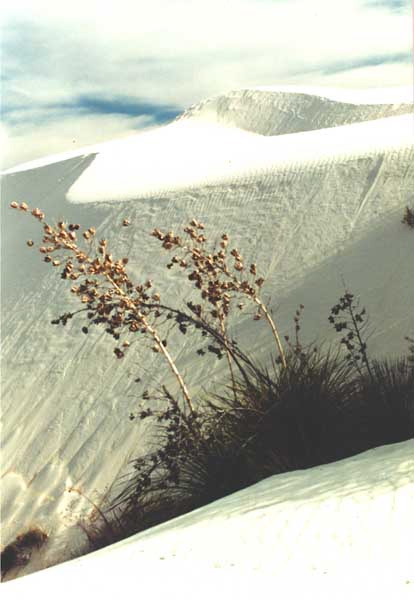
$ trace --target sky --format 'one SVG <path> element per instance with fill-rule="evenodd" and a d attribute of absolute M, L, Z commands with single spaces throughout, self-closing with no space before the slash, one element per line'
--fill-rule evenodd
<path fill-rule="evenodd" d="M 138 133 L 142 130 L 168 122 L 191 105 L 209 97 L 245 87 L 295 84 L 351 87 L 383 87 L 412 84 L 412 15 L 411 0 L 213 0 L 71 0 L 5 0 L 1 12 L 2 94 L 0 142 L 2 149 L 2 167 L 7 168 L 32 159 Z"/>

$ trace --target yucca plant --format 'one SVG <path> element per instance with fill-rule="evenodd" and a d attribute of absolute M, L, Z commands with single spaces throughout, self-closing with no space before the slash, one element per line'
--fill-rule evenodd
<path fill-rule="evenodd" d="M 152 281 L 133 282 L 127 271 L 128 257 L 114 259 L 105 239 L 95 242 L 96 230 L 92 227 L 80 233 L 78 224 L 46 224 L 43 211 L 12 202 L 13 209 L 30 214 L 42 224 L 43 236 L 39 250 L 45 262 L 58 269 L 62 279 L 71 282 L 71 291 L 81 304 L 81 309 L 54 319 L 54 323 L 64 325 L 78 312 L 88 319 L 82 330 L 85 335 L 91 326 L 102 326 L 116 341 L 114 356 L 121 360 L 129 350 L 132 336 L 141 335 L 151 342 L 151 350 L 163 355 L 178 384 L 174 392 L 163 386 L 157 393 L 145 389 L 141 396 L 141 404 L 130 419 L 151 419 L 154 425 L 153 445 L 132 461 L 130 475 L 119 481 L 110 499 L 96 507 L 89 521 L 80 523 L 86 534 L 91 548 L 96 548 L 184 513 L 274 474 L 306 468 L 344 458 L 374 446 L 407 439 L 413 435 L 413 362 L 408 359 L 379 362 L 370 360 L 365 331 L 367 312 L 348 290 L 332 308 L 329 321 L 342 336 L 339 347 L 325 350 L 312 345 L 304 346 L 300 339 L 300 321 L 305 307 L 299 304 L 294 317 L 294 338 L 285 337 L 285 349 L 269 311 L 260 294 L 264 282 L 255 263 L 246 265 L 238 249 L 229 249 L 229 236 L 223 233 L 217 245 L 209 246 L 203 223 L 194 219 L 184 229 L 184 236 L 155 229 L 151 234 L 162 244 L 162 249 L 173 253 L 167 268 L 177 266 L 200 295 L 200 302 L 188 301 L 186 307 L 170 306 L 155 289 Z M 177 367 L 163 331 L 166 323 L 174 324 L 183 335 L 192 330 L 204 340 L 197 351 L 202 357 L 207 352 L 227 357 L 230 376 L 229 384 L 222 392 L 191 396 L 184 379 Z M 269 323 L 277 349 L 273 365 L 267 369 L 252 358 L 228 335 L 228 319 L 232 308 L 243 309 L 245 303 L 252 303 L 256 310 L 254 318 Z M 122 227 L 132 224 L 125 218 Z"/>

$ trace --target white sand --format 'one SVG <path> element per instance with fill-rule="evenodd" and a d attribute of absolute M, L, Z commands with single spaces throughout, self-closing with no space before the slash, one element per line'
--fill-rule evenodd
<path fill-rule="evenodd" d="M 401 223 L 404 207 L 412 202 L 413 184 L 412 117 L 399 105 L 382 109 L 400 112 L 395 116 L 384 116 L 378 98 L 371 121 L 371 104 L 357 114 L 357 106 L 332 103 L 325 122 L 318 130 L 315 110 L 323 100 L 293 94 L 293 112 L 289 111 L 291 95 L 279 96 L 275 111 L 285 133 L 270 135 L 256 133 L 255 127 L 266 129 L 273 120 L 274 94 L 244 92 L 194 108 L 175 123 L 128 139 L 96 147 L 96 158 L 72 153 L 49 158 L 9 171 L 3 182 L 2 362 L 3 456 L 2 497 L 3 545 L 9 542 L 28 525 L 44 526 L 52 538 L 44 554 L 26 568 L 25 573 L 69 556 L 65 535 L 78 511 L 90 507 L 68 488 L 75 485 L 97 500 L 123 470 L 128 459 L 137 455 L 145 439 L 140 425 L 127 419 L 144 388 L 171 382 L 163 366 L 138 345 L 122 364 L 113 358 L 111 338 L 98 331 L 84 337 L 80 332 L 81 320 L 63 329 L 50 326 L 50 320 L 71 307 L 67 286 L 25 246 L 24 240 L 37 237 L 37 224 L 6 208 L 12 199 L 42 207 L 51 218 L 64 218 L 97 228 L 98 236 L 110 239 L 116 255 L 130 255 L 129 267 L 136 278 L 152 277 L 167 299 L 186 300 L 188 293 L 174 271 L 166 271 L 157 246 L 148 234 L 155 227 L 178 229 L 191 217 L 201 218 L 216 239 L 226 229 L 247 259 L 256 260 L 267 279 L 265 291 L 283 334 L 291 331 L 293 314 L 299 302 L 305 304 L 304 339 L 334 339 L 326 319 L 330 308 L 343 292 L 342 277 L 368 310 L 375 333 L 368 344 L 372 354 L 382 356 L 406 353 L 405 336 L 413 333 L 413 233 Z M 178 335 L 169 342 L 192 390 L 221 379 L 221 363 L 199 359 L 189 339 Z M 234 321 L 234 331 L 242 345 L 266 361 L 274 345 L 267 329 L 247 314 Z M 378 527 L 367 516 L 382 524 L 375 495 L 373 508 L 363 508 L 363 528 L 367 520 L 371 537 Z M 233 126 L 235 111 L 226 108 L 230 101 L 244 107 L 245 130 Z M 309 546 L 298 546 L 292 552 L 300 566 L 313 554 Z M 366 455 L 373 468 L 380 469 L 394 447 L 387 447 L 381 460 L 376 453 Z M 381 563 L 380 572 L 387 578 L 386 561 L 393 560 L 392 573 L 401 573 L 400 561 L 391 554 Z M 392 537 L 405 534 L 395 520 L 402 518 L 392 509 Z M 298 527 L 314 513 L 305 500 L 305 514 L 298 521 Z M 119 228 L 125 215 L 133 222 L 131 228 Z M 144 378 L 143 386 L 132 383 L 138 374 Z M 373 493 L 370 489 L 359 501 L 365 503 Z M 337 555 L 337 541 L 330 551 Z M 323 536 L 331 535 L 323 524 Z"/>
<path fill-rule="evenodd" d="M 191 598 L 234 597 L 251 598 L 254 594 L 274 598 L 277 588 L 291 598 L 335 599 L 368 598 L 412 598 L 414 593 L 413 537 L 415 528 L 411 518 L 413 510 L 413 442 L 405 442 L 375 449 L 336 463 L 272 477 L 209 505 L 92 554 L 8 584 L 5 588 L 5 600 L 32 597 L 55 598 L 65 589 L 68 598 L 71 594 L 109 598 L 123 590 L 127 593 L 147 593 L 155 597 Z"/>

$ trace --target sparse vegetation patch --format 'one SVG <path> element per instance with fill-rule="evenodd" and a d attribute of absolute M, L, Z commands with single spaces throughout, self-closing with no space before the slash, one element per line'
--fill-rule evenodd
<path fill-rule="evenodd" d="M 391 361 L 372 361 L 366 336 L 367 313 L 353 293 L 347 289 L 332 308 L 328 304 L 328 321 L 340 335 L 339 344 L 329 349 L 304 344 L 301 339 L 301 322 L 306 309 L 302 304 L 294 311 L 294 337 L 282 336 L 262 295 L 264 280 L 256 263 L 245 261 L 239 250 L 233 247 L 227 232 L 221 235 L 217 244 L 210 242 L 204 224 L 193 218 L 180 233 L 164 232 L 157 228 L 150 233 L 170 255 L 167 269 L 177 268 L 190 287 L 189 300 L 184 307 L 173 305 L 162 297 L 152 281 L 133 282 L 128 273 L 129 257 L 114 258 L 105 239 L 97 240 L 95 227 L 81 232 L 78 224 L 61 222 L 48 224 L 42 211 L 12 202 L 12 208 L 30 214 L 40 222 L 43 232 L 40 244 L 28 239 L 28 247 L 37 247 L 45 262 L 58 270 L 62 279 L 69 282 L 71 291 L 82 307 L 53 319 L 55 325 L 64 325 L 78 313 L 83 319 L 81 329 L 85 335 L 95 326 L 102 327 L 115 340 L 114 355 L 120 361 L 133 349 L 135 338 L 139 337 L 151 351 L 162 356 L 176 383 L 176 389 L 143 389 L 139 408 L 130 415 L 130 419 L 151 420 L 155 431 L 153 446 L 133 461 L 130 478 L 119 482 L 110 500 L 94 506 L 90 518 L 81 522 L 90 549 L 95 549 L 194 509 L 272 475 L 335 461 L 380 445 L 401 441 L 413 437 L 413 354 Z M 227 361 L 229 381 L 221 393 L 190 392 L 184 377 L 174 361 L 169 334 L 173 328 L 181 334 L 195 335 L 197 355 L 204 361 L 210 355 Z M 229 319 L 232 311 L 252 310 L 252 318 L 268 326 L 276 349 L 272 364 L 267 367 L 256 362 L 229 334 Z M 131 226 L 130 220 L 124 219 L 120 227 Z"/>

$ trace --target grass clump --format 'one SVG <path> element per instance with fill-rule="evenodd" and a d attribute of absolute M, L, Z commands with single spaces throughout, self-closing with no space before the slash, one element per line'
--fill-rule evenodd
<path fill-rule="evenodd" d="M 330 311 L 328 321 L 340 335 L 339 345 L 329 350 L 301 344 L 300 333 L 304 305 L 299 306 L 294 315 L 294 338 L 285 337 L 283 342 L 269 310 L 261 295 L 264 282 L 255 263 L 246 263 L 238 249 L 230 247 L 229 236 L 224 232 L 217 244 L 209 244 L 204 225 L 194 218 L 180 234 L 154 229 L 151 235 L 160 242 L 163 250 L 172 253 L 167 269 L 177 268 L 185 275 L 193 294 L 199 296 L 182 307 L 172 306 L 165 302 L 151 281 L 133 282 L 127 272 L 128 256 L 117 260 L 111 255 L 106 239 L 95 242 L 96 230 L 90 227 L 78 238 L 79 225 L 60 222 L 55 225 L 46 224 L 43 212 L 36 208 L 30 213 L 43 224 L 43 237 L 39 250 L 45 261 L 60 270 L 62 279 L 70 281 L 72 292 L 82 304 L 82 309 L 62 315 L 52 322 L 63 325 L 79 312 L 87 319 L 81 330 L 87 334 L 91 326 L 102 326 L 116 341 L 114 356 L 120 360 L 129 352 L 136 335 L 149 342 L 149 351 L 160 353 L 175 378 L 177 389 L 172 391 L 163 386 L 157 393 L 144 390 L 138 411 L 130 415 L 130 419 L 151 420 L 154 428 L 153 445 L 131 463 L 131 474 L 120 481 L 110 500 L 94 509 L 89 519 L 80 523 L 86 534 L 90 549 L 95 549 L 178 516 L 275 474 L 307 468 L 341 459 L 376 446 L 405 440 L 413 436 L 413 355 L 393 361 L 373 361 L 369 355 L 366 335 L 367 313 L 348 289 Z M 226 357 L 230 383 L 221 393 L 192 397 L 170 351 L 169 332 L 172 328 L 199 336 L 197 355 L 213 354 L 219 359 Z M 247 306 L 254 306 L 253 320 L 266 322 L 277 345 L 271 368 L 257 364 L 229 335 L 229 317 L 233 310 L 242 310 Z M 13 203 L 18 211 L 30 212 L 28 205 Z M 122 227 L 131 225 L 125 218 Z"/>

